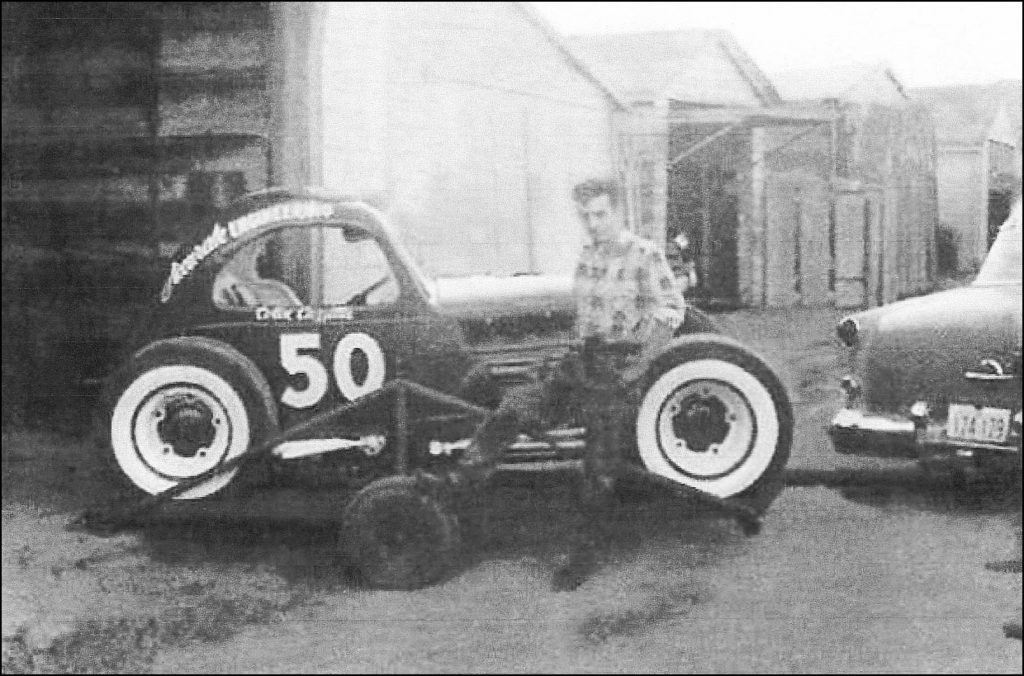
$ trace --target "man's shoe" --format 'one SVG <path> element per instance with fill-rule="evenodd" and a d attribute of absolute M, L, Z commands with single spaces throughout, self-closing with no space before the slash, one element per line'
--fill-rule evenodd
<path fill-rule="evenodd" d="M 1004 634 L 1007 638 L 1011 638 L 1019 640 L 1022 640 L 1022 630 L 1021 623 L 1017 622 L 1009 622 L 1003 625 Z"/>
<path fill-rule="evenodd" d="M 762 528 L 762 521 L 760 517 L 749 515 L 737 516 L 737 521 L 745 537 L 753 537 L 759 534 Z"/>
<path fill-rule="evenodd" d="M 581 549 L 559 557 L 551 582 L 551 590 L 557 592 L 568 592 L 577 590 L 597 568 L 597 557 L 591 546 Z"/>

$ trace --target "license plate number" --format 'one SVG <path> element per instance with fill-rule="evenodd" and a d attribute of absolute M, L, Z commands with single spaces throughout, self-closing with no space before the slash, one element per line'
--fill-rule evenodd
<path fill-rule="evenodd" d="M 1009 432 L 1010 410 L 1004 409 L 958 404 L 952 404 L 949 408 L 947 424 L 947 436 L 951 438 L 990 443 L 1002 443 L 1006 441 Z"/>

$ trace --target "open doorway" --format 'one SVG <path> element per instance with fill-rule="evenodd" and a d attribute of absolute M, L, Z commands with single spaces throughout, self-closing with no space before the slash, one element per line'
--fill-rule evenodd
<path fill-rule="evenodd" d="M 1001 226 L 1009 216 L 1014 196 L 1013 190 L 1006 188 L 990 189 L 988 196 L 988 210 L 986 251 L 990 248 Z"/>
<path fill-rule="evenodd" d="M 686 241 L 689 245 L 687 253 L 673 252 L 683 263 L 691 263 L 695 269 L 696 285 L 688 291 L 687 296 L 695 301 L 711 304 L 736 305 L 739 301 L 737 242 L 739 203 L 739 191 L 736 171 L 707 161 L 681 162 L 670 169 L 668 191 L 668 237 L 670 242 Z M 670 243 L 670 249 L 679 248 Z"/>

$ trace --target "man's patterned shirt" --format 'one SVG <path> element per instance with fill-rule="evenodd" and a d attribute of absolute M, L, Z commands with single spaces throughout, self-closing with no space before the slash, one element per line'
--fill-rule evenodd
<path fill-rule="evenodd" d="M 684 318 L 685 304 L 682 293 L 662 252 L 650 241 L 623 229 L 617 242 L 586 245 L 583 249 L 574 275 L 574 296 L 577 307 L 576 329 L 579 337 L 600 336 L 612 340 L 634 340 L 645 344 L 645 352 L 667 342 Z"/>

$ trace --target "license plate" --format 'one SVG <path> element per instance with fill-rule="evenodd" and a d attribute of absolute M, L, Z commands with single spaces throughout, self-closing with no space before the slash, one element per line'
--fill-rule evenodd
<path fill-rule="evenodd" d="M 1010 410 L 1005 409 L 958 404 L 950 404 L 947 423 L 947 436 L 951 438 L 988 443 L 1002 443 L 1006 441 L 1009 432 Z"/>

